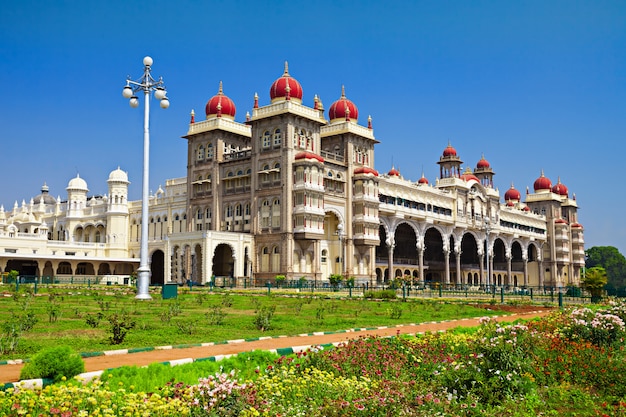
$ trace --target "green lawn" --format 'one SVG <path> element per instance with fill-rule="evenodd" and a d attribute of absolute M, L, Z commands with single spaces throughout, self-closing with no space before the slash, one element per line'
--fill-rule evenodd
<path fill-rule="evenodd" d="M 160 293 L 154 293 L 152 301 L 138 301 L 127 287 L 102 287 L 40 288 L 36 296 L 28 295 L 22 288 L 18 296 L 4 288 L 6 296 L 0 298 L 2 332 L 0 336 L 1 360 L 29 357 L 44 348 L 66 344 L 79 352 L 85 352 L 115 349 L 187 344 L 306 333 L 415 323 L 491 315 L 498 314 L 460 301 L 419 299 L 383 301 L 355 298 L 340 298 L 334 293 L 299 294 L 274 291 L 269 296 L 267 292 L 233 292 L 200 288 L 191 292 L 184 288 L 180 289 L 177 298 L 162 300 Z M 111 334 L 109 318 L 115 314 L 124 318 L 122 322 L 135 322 L 134 328 L 130 329 L 123 343 L 114 345 L 109 340 Z M 21 332 L 17 349 L 6 351 L 10 326 L 21 321 L 34 324 L 31 329 Z M 270 322 L 270 329 L 260 331 L 255 324 L 260 311 L 275 309 Z M 94 326 L 87 325 L 88 320 L 99 323 Z"/>

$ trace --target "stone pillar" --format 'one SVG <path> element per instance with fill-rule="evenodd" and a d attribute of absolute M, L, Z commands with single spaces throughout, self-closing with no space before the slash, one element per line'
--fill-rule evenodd
<path fill-rule="evenodd" d="M 444 280 L 445 284 L 450 284 L 450 264 L 449 266 L 450 250 L 448 249 L 444 249 L 444 253 L 445 273 Z"/>
<path fill-rule="evenodd" d="M 465 277 L 461 275 L 461 251 L 459 250 L 455 250 L 456 266 L 457 285 L 458 284 L 464 284 L 465 282 Z"/>

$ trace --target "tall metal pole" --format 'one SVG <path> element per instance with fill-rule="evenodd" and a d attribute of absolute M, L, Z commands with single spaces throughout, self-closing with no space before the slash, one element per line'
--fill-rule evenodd
<path fill-rule="evenodd" d="M 143 159 L 142 194 L 142 213 L 140 255 L 140 265 L 138 269 L 138 292 L 136 296 L 137 299 L 151 299 L 149 292 L 150 273 L 151 273 L 148 260 L 149 204 L 149 149 L 150 145 L 149 128 L 150 96 L 150 89 L 146 86 L 144 87 L 145 107 L 144 114 Z M 149 74 L 149 67 L 146 67 L 144 77 Z"/>
<path fill-rule="evenodd" d="M 147 300 L 152 299 L 149 293 L 150 273 L 150 268 L 148 258 L 149 207 L 149 152 L 150 142 L 149 131 L 150 97 L 152 92 L 155 91 L 155 97 L 161 101 L 160 106 L 165 109 L 169 107 L 169 101 L 166 95 L 164 84 L 161 78 L 157 81 L 151 75 L 152 58 L 146 56 L 143 61 L 144 67 L 144 73 L 140 80 L 134 81 L 127 79 L 127 83 L 123 90 L 123 97 L 130 99 L 130 104 L 133 108 L 138 107 L 139 103 L 135 93 L 143 90 L 145 101 L 144 115 L 143 156 L 142 199 L 140 257 L 140 265 L 137 271 L 137 294 L 135 298 Z"/>

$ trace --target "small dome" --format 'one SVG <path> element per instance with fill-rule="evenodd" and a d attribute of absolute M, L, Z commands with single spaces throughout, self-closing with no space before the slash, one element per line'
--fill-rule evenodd
<path fill-rule="evenodd" d="M 219 84 L 219 89 L 217 95 L 213 96 L 206 104 L 205 111 L 207 119 L 212 116 L 221 117 L 225 117 L 230 119 L 234 119 L 236 111 L 236 107 L 233 101 L 227 96 L 223 94 L 223 88 L 221 80 Z"/>
<path fill-rule="evenodd" d="M 33 200 L 34 205 L 35 204 L 39 204 L 43 201 L 43 204 L 49 204 L 53 205 L 56 204 L 56 200 L 53 196 L 49 195 L 49 188 L 45 182 L 41 189 L 41 194 L 37 195 Z"/>
<path fill-rule="evenodd" d="M 566 225 L 567 223 L 568 222 L 564 219 L 560 218 L 555 220 L 555 224 L 559 224 Z"/>
<path fill-rule="evenodd" d="M 514 188 L 513 184 L 511 184 L 511 188 L 505 193 L 504 198 L 505 201 L 510 201 L 508 200 L 515 201 L 519 201 L 521 198 L 521 193 L 517 190 Z"/>
<path fill-rule="evenodd" d="M 506 206 L 508 207 L 512 207 L 516 204 L 513 201 L 509 200 L 506 202 Z"/>
<path fill-rule="evenodd" d="M 534 182 L 534 191 L 536 192 L 542 190 L 549 190 L 552 188 L 552 184 L 549 178 L 545 177 L 545 176 L 542 170 L 540 177 Z"/>
<path fill-rule="evenodd" d="M 354 174 L 356 175 L 361 174 L 371 174 L 375 176 L 377 176 L 379 175 L 377 171 L 375 169 L 368 167 L 359 167 L 354 170 Z"/>
<path fill-rule="evenodd" d="M 70 180 L 66 189 L 69 190 L 73 190 L 88 191 L 87 185 L 86 181 L 79 177 L 79 174 L 77 174 L 77 177 Z"/>
<path fill-rule="evenodd" d="M 444 157 L 455 156 L 457 156 L 457 152 L 455 148 L 451 146 L 450 142 L 447 147 L 444 149 L 443 154 Z"/>
<path fill-rule="evenodd" d="M 583 226 L 579 223 L 572 223 L 571 226 L 571 228 L 581 228 L 582 230 Z"/>
<path fill-rule="evenodd" d="M 342 85 L 342 90 L 341 97 L 330 106 L 329 113 L 329 118 L 331 122 L 348 120 L 352 121 L 356 123 L 358 119 L 358 110 L 356 106 L 353 102 L 346 98 L 345 93 L 345 89 Z"/>
<path fill-rule="evenodd" d="M 560 178 L 559 178 L 557 182 L 552 188 L 552 192 L 559 195 L 564 196 L 568 196 L 568 189 L 565 185 L 561 183 Z"/>
<path fill-rule="evenodd" d="M 400 177 L 400 172 L 394 168 L 393 166 L 389 172 L 388 171 L 388 176 L 399 177 Z"/>
<path fill-rule="evenodd" d="M 322 163 L 325 161 L 323 157 L 314 153 L 307 151 L 302 151 L 295 155 L 295 160 L 306 159 L 315 159 Z"/>
<path fill-rule="evenodd" d="M 423 172 L 422 175 L 420 179 L 418 180 L 418 184 L 425 184 L 425 185 L 429 184 L 429 183 L 428 179 L 424 176 Z"/>
<path fill-rule="evenodd" d="M 285 62 L 284 74 L 273 83 L 270 89 L 270 98 L 272 103 L 289 98 L 290 99 L 295 100 L 301 103 L 303 95 L 302 88 L 300 84 L 295 78 L 291 77 L 288 71 L 288 63 Z"/>
<path fill-rule="evenodd" d="M 476 175 L 474 175 L 469 167 L 467 167 L 465 172 L 461 175 L 461 179 L 462 179 L 467 182 L 471 180 L 473 180 L 477 182 L 481 182 L 480 181 Z"/>
<path fill-rule="evenodd" d="M 128 177 L 127 173 L 123 171 L 122 171 L 119 166 L 118 168 L 110 173 L 108 180 L 108 182 L 124 182 L 128 183 Z"/>
<path fill-rule="evenodd" d="M 530 207 L 528 206 L 524 206 L 523 211 L 528 212 L 530 211 Z"/>
<path fill-rule="evenodd" d="M 481 169 L 490 168 L 490 166 L 489 162 L 485 159 L 484 154 L 478 162 L 476 168 Z"/>

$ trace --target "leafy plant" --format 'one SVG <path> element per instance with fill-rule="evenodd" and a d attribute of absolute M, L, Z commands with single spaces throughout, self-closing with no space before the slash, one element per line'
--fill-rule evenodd
<path fill-rule="evenodd" d="M 37 354 L 25 365 L 20 374 L 20 379 L 47 378 L 52 379 L 57 382 L 63 378 L 61 377 L 71 378 L 85 371 L 84 363 L 80 355 L 74 352 L 67 346 L 59 346 L 44 350 Z"/>
<path fill-rule="evenodd" d="M 259 309 L 256 313 L 253 322 L 257 330 L 264 331 L 270 330 L 272 327 L 271 322 L 276 309 L 275 304 L 270 306 L 264 306 Z"/>
<path fill-rule="evenodd" d="M 210 325 L 218 325 L 216 326 L 222 325 L 226 316 L 226 314 L 223 310 L 221 306 L 213 306 L 210 310 L 210 311 L 206 313 L 206 316 Z"/>
<path fill-rule="evenodd" d="M 109 331 L 110 333 L 109 340 L 111 344 L 115 345 L 123 343 L 126 337 L 128 332 L 136 326 L 136 322 L 126 313 L 120 314 L 115 313 L 108 316 L 109 326 Z"/>
<path fill-rule="evenodd" d="M 92 328 L 96 328 L 98 327 L 100 322 L 104 317 L 104 315 L 100 312 L 95 313 L 97 314 L 91 315 L 93 314 L 88 314 L 85 319 L 87 325 L 91 327 Z"/>

